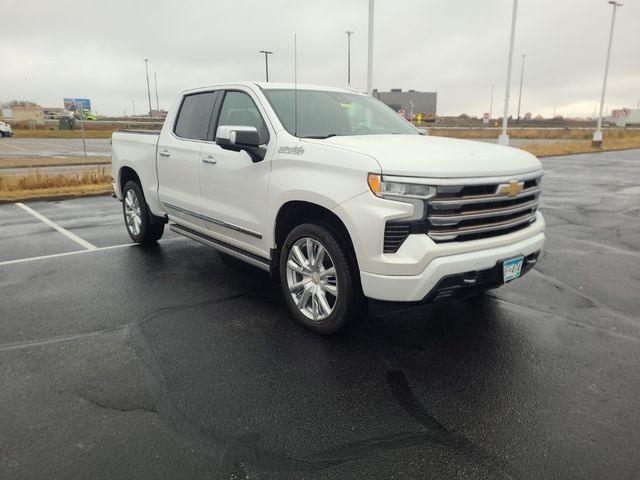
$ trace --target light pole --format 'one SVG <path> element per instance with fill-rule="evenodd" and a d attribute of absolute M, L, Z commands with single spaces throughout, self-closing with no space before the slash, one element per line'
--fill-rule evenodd
<path fill-rule="evenodd" d="M 514 43 L 517 12 L 517 6 L 518 0 L 513 0 L 513 7 L 511 31 L 507 73 L 506 84 L 504 107 L 504 112 L 502 126 L 502 132 L 498 139 L 499 144 L 509 146 L 509 137 L 507 133 L 507 122 L 510 94 L 510 85 Z"/>
<path fill-rule="evenodd" d="M 351 86 L 351 35 L 355 32 L 351 31 L 346 31 L 347 36 L 348 40 L 348 64 L 347 68 L 348 86 Z"/>
<path fill-rule="evenodd" d="M 520 121 L 520 113 L 521 103 L 522 93 L 523 81 L 524 71 L 525 61 L 526 55 L 522 54 L 522 62 L 521 75 L 519 92 L 518 105 L 517 120 L 519 124 Z"/>
<path fill-rule="evenodd" d="M 266 78 L 266 82 L 269 82 L 268 60 L 268 55 L 270 55 L 274 53 L 275 52 L 262 50 L 258 52 L 261 53 L 263 53 L 265 57 L 265 66 Z"/>
<path fill-rule="evenodd" d="M 491 87 L 491 97 L 490 104 L 489 119 L 493 118 L 492 117 L 493 108 L 494 90 L 494 84 L 492 84 Z"/>
<path fill-rule="evenodd" d="M 145 60 L 146 77 L 148 93 L 149 109 L 149 117 L 151 117 L 151 109 L 152 111 L 151 101 L 150 86 L 148 68 L 148 63 L 149 59 L 145 57 L 144 62 Z"/>
<path fill-rule="evenodd" d="M 374 16 L 374 0 L 369 0 L 369 14 L 368 37 L 368 50 L 367 73 L 367 91 L 370 96 L 373 92 L 372 80 L 373 82 L 373 38 Z"/>
<path fill-rule="evenodd" d="M 159 114 L 159 107 L 158 92 L 157 75 L 155 71 L 154 73 L 155 88 L 156 104 L 156 109 Z"/>
<path fill-rule="evenodd" d="M 592 142 L 592 146 L 599 147 L 602 145 L 603 136 L 601 128 L 602 127 L 603 111 L 605 96 L 608 72 L 610 57 L 613 36 L 617 7 L 622 6 L 622 4 L 614 0 L 611 0 L 607 2 L 613 6 L 610 33 L 608 46 L 606 59 L 604 77 L 600 104 L 600 108 L 597 125 L 597 128 L 593 135 Z"/>

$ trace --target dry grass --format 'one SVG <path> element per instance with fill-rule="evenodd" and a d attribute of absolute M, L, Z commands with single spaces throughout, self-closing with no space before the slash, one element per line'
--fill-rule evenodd
<path fill-rule="evenodd" d="M 0 201 L 16 201 L 21 199 L 45 197 L 107 193 L 111 190 L 111 175 L 108 169 L 101 167 L 94 170 L 73 174 L 66 174 L 44 175 L 38 172 L 27 175 L 0 175 Z"/>
<path fill-rule="evenodd" d="M 614 139 L 604 139 L 603 144 L 601 148 L 595 148 L 591 146 L 591 140 L 585 140 L 573 142 L 568 142 L 552 144 L 532 144 L 519 146 L 518 148 L 529 152 L 537 156 L 549 156 L 570 154 L 598 152 L 616 150 L 636 148 L 640 148 L 640 136 L 623 138 Z"/>
<path fill-rule="evenodd" d="M 19 129 L 17 130 L 13 130 L 15 138 L 82 138 L 82 134 L 81 130 L 39 130 Z M 111 138 L 114 129 L 110 128 L 110 129 L 101 130 L 87 129 L 85 131 L 85 138 Z"/>
<path fill-rule="evenodd" d="M 112 159 L 108 156 L 89 156 L 85 162 L 84 157 L 20 157 L 0 158 L 0 174 L 3 168 L 33 168 L 51 166 L 89 165 L 110 164 Z"/>
<path fill-rule="evenodd" d="M 559 139 L 582 140 L 590 140 L 593 134 L 593 130 L 587 129 L 524 129 L 512 128 L 507 130 L 510 137 L 516 139 Z M 501 131 L 498 129 L 482 129 L 478 128 L 470 129 L 440 129 L 436 128 L 429 128 L 429 134 L 435 136 L 441 136 L 455 138 L 474 139 L 497 138 Z M 604 141 L 610 139 L 620 139 L 636 137 L 640 137 L 640 129 L 608 129 L 604 130 Z"/>

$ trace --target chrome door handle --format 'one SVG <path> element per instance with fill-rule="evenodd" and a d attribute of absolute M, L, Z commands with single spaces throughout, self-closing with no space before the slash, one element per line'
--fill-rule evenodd
<path fill-rule="evenodd" d="M 159 155 L 164 157 L 168 157 L 170 156 L 170 152 L 169 151 L 165 149 L 165 150 L 159 152 Z"/>
<path fill-rule="evenodd" d="M 202 157 L 202 162 L 208 164 L 216 164 L 217 162 L 217 160 L 212 156 Z"/>

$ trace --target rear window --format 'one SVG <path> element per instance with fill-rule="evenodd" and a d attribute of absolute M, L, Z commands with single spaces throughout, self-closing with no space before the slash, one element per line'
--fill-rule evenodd
<path fill-rule="evenodd" d="M 184 98 L 175 124 L 174 133 L 181 138 L 199 140 L 207 140 L 207 136 L 213 112 L 217 92 L 206 92 L 185 96 Z"/>

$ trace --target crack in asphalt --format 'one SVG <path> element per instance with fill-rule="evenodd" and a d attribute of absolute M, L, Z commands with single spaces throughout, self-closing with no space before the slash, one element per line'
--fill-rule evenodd
<path fill-rule="evenodd" d="M 18 342 L 12 342 L 0 345 L 0 352 L 22 349 L 41 346 L 70 341 L 122 331 L 138 323 L 142 324 L 163 314 L 197 307 L 220 304 L 240 298 L 253 295 L 265 288 L 263 287 L 250 290 L 218 299 L 210 300 L 206 300 L 199 302 L 171 305 L 158 308 L 129 323 L 113 327 L 83 333 L 64 335 L 42 339 L 37 339 Z"/>
<path fill-rule="evenodd" d="M 569 284 L 550 275 L 543 272 L 538 268 L 531 271 L 532 274 L 541 278 L 556 287 L 570 292 L 586 301 L 593 307 L 605 311 L 611 315 L 630 323 L 637 327 L 640 322 L 640 319 L 631 317 L 624 313 L 619 311 L 608 305 L 588 295 Z"/>
<path fill-rule="evenodd" d="M 609 330 L 605 328 L 571 319 L 551 312 L 549 312 L 515 302 L 503 299 L 489 294 L 484 294 L 488 297 L 500 303 L 504 304 L 507 308 L 511 308 L 516 311 L 525 312 L 538 317 L 556 320 L 593 331 L 600 332 L 619 339 L 640 343 L 640 338 L 635 337 L 617 332 Z"/>

